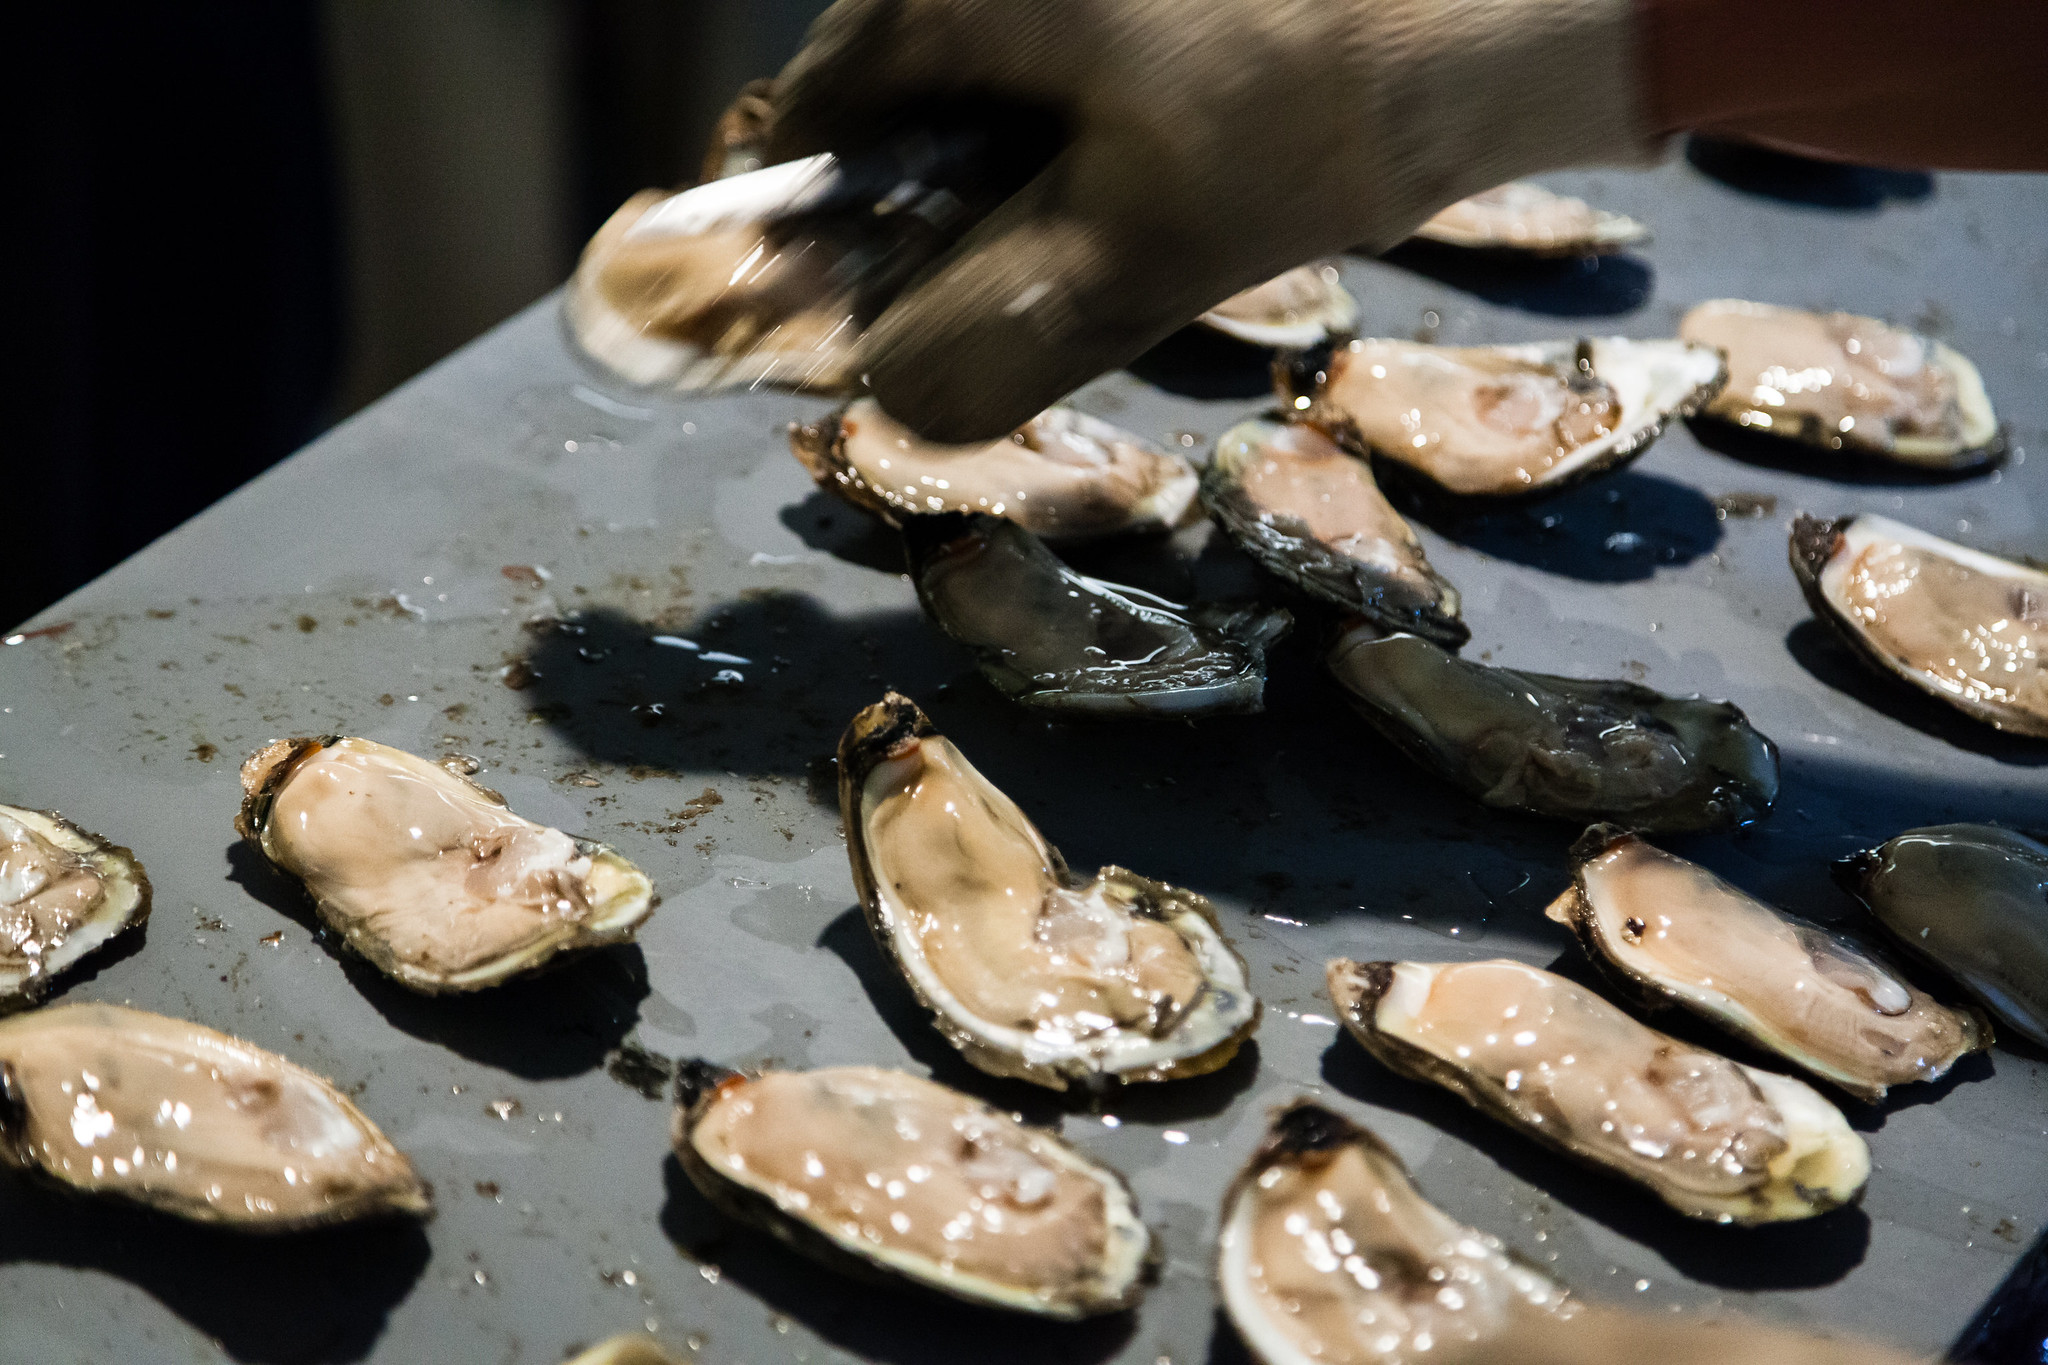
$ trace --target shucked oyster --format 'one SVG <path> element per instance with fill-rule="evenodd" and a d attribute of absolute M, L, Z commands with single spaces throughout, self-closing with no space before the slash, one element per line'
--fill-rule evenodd
<path fill-rule="evenodd" d="M 1669 696 L 1626 682 L 1581 680 L 1487 666 L 1449 653 L 1411 634 L 1384 634 L 1367 622 L 1356 621 L 1341 633 L 1327 656 L 1328 666 L 1367 722 L 1421 765 L 1490 806 L 1573 820 L 1612 819 L 1647 832 L 1742 827 L 1767 814 L 1779 790 L 1777 749 L 1731 703 Z"/>
<path fill-rule="evenodd" d="M 1323 357 L 1312 353 L 1279 369 L 1281 387 L 1296 409 L 1438 491 L 1472 497 L 1519 497 L 1556 491 L 1634 458 L 1647 449 L 1672 417 L 1689 415 L 1720 387 L 1723 364 L 1713 349 L 1680 341 L 1605 339 L 1459 348 L 1383 339 L 1355 340 Z"/>
<path fill-rule="evenodd" d="M 271 1052 L 196 1024 L 109 1004 L 72 1004 L 52 1007 L 0 1022 L 0 1162 L 43 1175 L 80 1192 L 121 1196 L 188 1219 L 264 1231 L 285 1230 L 391 1213 L 425 1215 L 429 1197 L 406 1157 L 331 1084 Z"/>
<path fill-rule="evenodd" d="M 1013 522 L 987 515 L 944 514 L 914 518 L 905 524 L 905 539 L 919 599 L 942 630 L 974 651 L 981 671 L 1000 692 L 1021 703 L 1050 709 L 1112 716 L 1201 714 L 1257 711 L 1262 707 L 1266 649 L 1288 629 L 1285 611 L 1208 606 L 1183 607 L 1130 587 L 1089 578 L 1064 565 L 1036 537 Z"/>
<path fill-rule="evenodd" d="M 1560 195 L 1529 182 L 1511 182 L 1455 203 L 1435 215 L 1413 234 L 1430 242 L 1470 249 L 1551 257 L 1608 254 L 1649 240 L 1647 227 L 1629 217 L 1593 208 L 1581 199 Z"/>
<path fill-rule="evenodd" d="M 864 399 L 815 423 L 790 426 L 791 448 L 819 484 L 895 527 L 907 516 L 943 512 L 981 512 L 1003 517 L 1050 541 L 1169 529 L 1187 520 L 1194 508 L 1197 476 L 1185 460 L 1105 421 L 1065 406 L 1049 409 L 1005 439 L 984 445 L 950 446 L 928 442 L 887 415 L 873 399 Z"/>
<path fill-rule="evenodd" d="M 1650 1029 L 1587 989 L 1556 975 L 1506 959 L 1464 963 L 1356 962 L 1338 958 L 1327 965 L 1330 996 L 1348 1030 L 1378 1059 L 1402 1075 L 1439 1084 L 1491 1116 L 1570 1156 L 1645 1184 L 1681 1213 L 1722 1222 L 1761 1223 L 1814 1216 L 1856 1198 L 1871 1171 L 1868 1150 L 1835 1107 L 1803 1082 L 1741 1065 Z"/>
<path fill-rule="evenodd" d="M 412 754 L 356 737 L 278 740 L 252 756 L 241 769 L 245 799 L 235 828 L 277 867 L 303 882 L 323 919 L 378 968 L 401 984 L 428 994 L 490 987 L 567 952 L 628 940 L 655 904 L 650 881 L 610 848 L 531 822 L 509 811 L 500 796 Z"/>
<path fill-rule="evenodd" d="M 1200 324 L 1254 346 L 1277 348 L 1305 348 L 1354 329 L 1358 315 L 1357 301 L 1344 289 L 1338 268 L 1331 262 L 1315 262 L 1292 269 L 1273 279 L 1232 296 L 1199 317 Z"/>
<path fill-rule="evenodd" d="M 1903 464 L 1935 469 L 1962 469 L 1989 462 L 2002 452 L 1998 424 L 1978 370 L 1967 358 L 1942 343 L 1870 318 L 1844 313 L 1819 314 L 1739 300 L 1718 300 L 1697 305 L 1680 324 L 1682 338 L 1720 349 L 1727 357 L 1729 383 L 1705 409 L 1705 415 L 1754 431 L 1833 450 L 1853 449 Z"/>
<path fill-rule="evenodd" d="M 1613 826 L 1595 826 L 1573 847 L 1574 883 L 1547 909 L 1549 917 L 1572 928 L 1593 959 L 1652 1002 L 1675 1002 L 1869 1102 L 1881 1101 L 1890 1085 L 1939 1079 L 1959 1057 L 1990 1046 L 1991 1027 L 1976 1011 L 1949 1009 L 1917 989 L 1855 940 L 1755 900 L 1699 867 Z"/>
<path fill-rule="evenodd" d="M 1356 611 L 1386 630 L 1407 630 L 1451 649 L 1461 646 L 1471 633 L 1459 617 L 1459 593 L 1430 566 L 1417 535 L 1380 493 L 1367 463 L 1349 454 L 1314 426 L 1254 419 L 1227 431 L 1202 477 L 1202 500 L 1214 518 L 1259 565 L 1317 596 Z"/>
<path fill-rule="evenodd" d="M 839 745 L 840 801 L 854 881 L 874 936 L 946 1036 L 977 1068 L 1062 1089 L 1072 1082 L 1161 1080 L 1210 1072 L 1226 1064 L 1258 1023 L 1259 1005 L 1247 985 L 1245 965 L 1222 937 L 1210 905 L 1198 895 L 1110 866 L 1086 880 L 1074 875 L 1016 804 L 980 774 L 909 699 L 893 693 L 856 716 Z"/>
<path fill-rule="evenodd" d="M 2017 1033 L 2048 1047 L 2048 844 L 1993 824 L 1953 824 L 1911 830 L 1837 865 L 1838 878 L 1902 947 L 1944 971 Z"/>
<path fill-rule="evenodd" d="M 2048 573 L 1979 552 L 1883 517 L 1861 514 L 1829 521 L 1802 515 L 1794 521 L 1789 543 L 1792 568 L 1814 612 L 1866 663 L 1999 729 L 2048 739 L 2048 673 L 2043 672 L 2044 646 L 2048 646 Z"/>
<path fill-rule="evenodd" d="M 671 1139 L 684 1170 L 704 1196 L 730 1216 L 764 1228 L 806 1256 L 858 1273 L 887 1272 L 968 1302 L 1060 1319 L 1076 1319 L 1127 1309 L 1141 1296 L 1152 1257 L 1152 1239 L 1122 1178 L 1061 1142 L 946 1086 L 895 1071 L 859 1066 L 745 1076 L 696 1063 L 681 1073 Z"/>
<path fill-rule="evenodd" d="M 0 804 L 0 1014 L 44 998 L 58 976 L 116 936 L 146 921 L 150 908 L 150 882 L 132 853 L 49 812 Z"/>

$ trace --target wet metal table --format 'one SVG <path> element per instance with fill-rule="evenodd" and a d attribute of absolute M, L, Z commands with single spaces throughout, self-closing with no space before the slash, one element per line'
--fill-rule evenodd
<path fill-rule="evenodd" d="M 1241 1361 L 1209 1286 L 1217 1199 L 1275 1104 L 1308 1092 L 1374 1125 L 1407 1160 L 1427 1197 L 1555 1270 L 1586 1296 L 1665 1314 L 1734 1311 L 1867 1333 L 1931 1351 L 1954 1339 L 2048 1221 L 2048 1085 L 2038 1053 L 2004 1048 L 1854 1117 L 1876 1161 L 1863 1205 L 1805 1224 L 1742 1232 L 1686 1222 L 1631 1188 L 1579 1170 L 1372 1063 L 1333 1026 L 1321 983 L 1327 956 L 1572 960 L 1569 941 L 1540 911 L 1560 886 L 1570 827 L 1490 813 L 1415 772 L 1341 705 L 1304 631 L 1275 654 L 1266 715 L 1189 724 L 1057 724 L 1004 704 L 920 617 L 891 537 L 809 485 L 782 433 L 827 404 L 772 392 L 673 402 L 609 389 L 565 350 L 553 300 L 535 306 L 43 615 L 0 653 L 0 800 L 54 808 L 138 851 L 157 889 L 146 941 L 75 979 L 65 998 L 130 1002 L 237 1033 L 335 1078 L 422 1168 L 439 1206 L 432 1222 L 257 1240 L 184 1227 L 0 1179 L 0 1359 L 31 1361 L 559 1361 L 573 1345 L 640 1328 L 709 1363 Z M 1669 336 L 1688 303 L 1727 294 L 1912 320 L 1976 358 L 2018 446 L 2003 471 L 1948 484 L 1820 477 L 1674 430 L 1630 470 L 1543 505 L 1423 529 L 1432 561 L 1463 590 L 1476 658 L 1732 698 L 1784 749 L 1782 803 L 1756 830 L 1673 845 L 1762 896 L 1821 919 L 1851 915 L 1828 864 L 1910 825 L 1959 818 L 2048 825 L 2048 748 L 2004 739 L 1864 674 L 1813 626 L 1784 561 L 1789 516 L 1876 510 L 2001 553 L 2041 552 L 2048 478 L 2048 179 L 1799 173 L 1676 162 L 1652 173 L 1556 177 L 1552 183 L 1651 222 L 1657 242 L 1628 257 L 1517 270 L 1415 251 L 1344 265 L 1369 331 L 1465 343 L 1604 332 Z M 1112 861 L 1215 897 L 1267 1005 L 1257 1044 L 1215 1077 L 1118 1093 L 1101 1108 L 981 1077 L 945 1046 L 880 960 L 857 913 L 830 791 L 829 755 L 847 718 L 889 684 L 911 693 L 1081 868 Z M 927 1072 L 1047 1123 L 1129 1176 L 1168 1253 L 1161 1282 L 1137 1314 L 1073 1328 L 1010 1321 L 836 1279 L 710 1212 L 668 1158 L 659 1060 L 690 1054 L 737 1066 L 878 1063 Z M 271 737 L 333 732 L 474 757 L 518 811 L 614 843 L 653 875 L 665 899 L 636 945 L 470 999 L 414 997 L 346 955 L 232 833 L 239 759 Z M 1187 337 L 1082 392 L 1083 407 L 1196 452 L 1261 403 L 1259 365 Z M 1103 548 L 1085 566 L 1176 595 L 1258 590 L 1246 562 L 1198 528 L 1164 546 Z"/>

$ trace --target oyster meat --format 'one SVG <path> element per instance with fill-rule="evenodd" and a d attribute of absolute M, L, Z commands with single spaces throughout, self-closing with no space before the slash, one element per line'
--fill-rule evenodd
<path fill-rule="evenodd" d="M 1975 1010 L 1948 1008 L 1917 989 L 1863 945 L 1840 933 L 1765 905 L 1695 865 L 1614 826 L 1595 826 L 1573 848 L 1574 884 L 1547 909 L 1549 917 L 1573 929 L 1590 956 L 1626 986 L 1654 1003 L 1676 1003 L 1870 1103 L 1881 1101 L 1890 1085 L 1939 1079 L 1960 1057 L 1991 1045 L 1991 1027 Z"/>
<path fill-rule="evenodd" d="M 1681 341 L 1609 338 L 1506 346 L 1446 347 L 1386 339 L 1357 339 L 1324 355 L 1310 353 L 1278 369 L 1279 386 L 1295 410 L 1381 458 L 1389 469 L 1432 491 L 1459 497 L 1510 498 L 1554 492 L 1631 460 L 1645 451 L 1672 417 L 1690 415 L 1718 389 L 1724 372 L 1720 356 L 1710 348 Z"/>
<path fill-rule="evenodd" d="M 1200 324 L 1250 345 L 1273 348 L 1297 348 L 1311 346 L 1355 329 L 1358 315 L 1357 301 L 1344 289 L 1336 264 L 1325 261 L 1296 267 L 1271 280 L 1238 293 L 1200 316 Z"/>
<path fill-rule="evenodd" d="M 665 1351 L 655 1338 L 638 1333 L 617 1335 L 585 1350 L 566 1361 L 563 1365 L 684 1365 L 683 1361 Z"/>
<path fill-rule="evenodd" d="M 1327 966 L 1330 995 L 1347 1029 L 1380 1061 L 1403 1075 L 1441 1085 L 1482 1111 L 1569 1156 L 1640 1182 L 1686 1215 L 1723 1222 L 1757 1223 L 1811 1217 L 1857 1198 L 1870 1172 L 1869 1152 L 1838 1109 L 1802 1081 L 1741 1065 L 1650 1029 L 1594 993 L 1562 977 L 1506 959 L 1463 963 L 1357 962 L 1337 958 Z"/>
<path fill-rule="evenodd" d="M 1161 1080 L 1206 1073 L 1225 1065 L 1257 1025 L 1260 1005 L 1249 989 L 1245 965 L 1222 936 L 1212 906 L 1198 895 L 1109 866 L 1088 880 L 1075 875 L 1015 803 L 985 778 L 909 699 L 893 693 L 855 716 L 839 746 L 840 800 L 852 873 L 871 930 L 943 1034 L 979 1069 L 1062 1089 L 1071 1083 Z"/>
<path fill-rule="evenodd" d="M 2043 672 L 2044 644 L 2048 644 L 2048 573 L 1962 546 L 1884 517 L 1860 514 L 1829 521 L 1802 515 L 1794 521 L 1789 546 L 1792 568 L 1813 610 L 1866 663 L 2000 730 L 2048 739 L 2048 673 Z"/>
<path fill-rule="evenodd" d="M 1703 414 L 1742 428 L 1832 450 L 1850 450 L 1928 469 L 1963 469 L 1987 463 L 2003 452 L 1998 423 L 1976 366 L 1945 344 L 1871 318 L 1841 312 L 1822 314 L 1738 300 L 1716 300 L 1695 306 L 1680 324 L 1683 339 L 1720 349 L 1727 356 L 1728 383 Z"/>
<path fill-rule="evenodd" d="M 1671 697 L 1631 683 L 1572 679 L 1489 666 L 1456 656 L 1412 634 L 1382 632 L 1366 621 L 1354 621 L 1336 638 L 1327 665 L 1364 719 L 1416 762 L 1490 806 L 1579 821 L 1610 818 L 1640 830 L 1668 832 L 1746 826 L 1769 812 L 1778 792 L 1778 751 L 1731 703 Z"/>
<path fill-rule="evenodd" d="M 1185 460 L 1105 421 L 1064 405 L 1047 410 L 1006 439 L 984 445 L 952 446 L 928 442 L 887 415 L 873 399 L 863 399 L 817 422 L 790 426 L 791 448 L 819 485 L 896 527 L 912 515 L 950 511 L 1001 516 L 1050 541 L 1172 529 L 1196 514 L 1197 475 Z"/>
<path fill-rule="evenodd" d="M 567 953 L 628 940 L 655 905 L 652 885 L 640 870 L 609 848 L 521 818 L 496 794 L 415 755 L 364 739 L 331 737 L 276 741 L 253 755 L 241 768 L 245 798 L 235 828 L 276 866 L 303 883 L 323 920 L 388 977 L 423 993 L 466 991 L 491 986 Z"/>
<path fill-rule="evenodd" d="M 143 923 L 149 915 L 151 889 L 146 873 L 130 851 L 78 827 L 55 813 L 0 804 L 0 1015 L 47 996 L 57 977 L 115 937 Z"/>
<path fill-rule="evenodd" d="M 1314 426 L 1255 419 L 1234 427 L 1221 439 L 1201 481 L 1202 500 L 1214 519 L 1263 567 L 1313 595 L 1351 609 L 1386 630 L 1407 630 L 1453 650 L 1471 634 L 1460 618 L 1457 590 L 1430 566 L 1419 538 L 1379 491 L 1369 467 Z"/>
<path fill-rule="evenodd" d="M 2048 1048 L 2048 844 L 2015 831 L 1988 824 L 1953 824 L 1909 830 L 1879 847 L 1838 863 L 1838 878 L 1899 945 L 1943 971 L 2017 1033 Z"/>
<path fill-rule="evenodd" d="M 406 1157 L 333 1085 L 275 1054 L 203 1026 L 130 1008 L 101 1004 L 66 1004 L 0 1021 L 0 1163 L 33 1172 L 79 1192 L 120 1196 L 187 1219 L 261 1231 L 288 1230 L 385 1214 L 425 1215 L 430 1197 Z"/>
<path fill-rule="evenodd" d="M 1649 241 L 1650 233 L 1644 225 L 1628 217 L 1591 207 L 1581 199 L 1560 195 L 1529 182 L 1511 182 L 1452 204 L 1435 215 L 1413 234 L 1429 242 L 1475 250 L 1514 253 L 1538 257 L 1563 257 L 1607 254 Z"/>
<path fill-rule="evenodd" d="M 1129 1308 L 1141 1297 L 1153 1258 L 1152 1239 L 1122 1178 L 1045 1131 L 1035 1130 L 957 1090 L 899 1072 L 860 1065 L 746 1077 L 696 1062 L 680 1073 L 672 1142 L 684 1170 L 706 1198 L 731 1217 L 764 1228 L 800 1252 L 840 1269 L 891 1274 L 971 1303 L 1060 1319 L 1079 1319 Z"/>
<path fill-rule="evenodd" d="M 1069 569 L 1027 530 L 1003 518 L 951 513 L 913 518 L 903 528 L 919 600 L 942 630 L 974 651 L 981 671 L 1001 693 L 1025 705 L 1090 714 L 1176 716 L 1257 711 L 1262 707 L 1267 647 L 1285 633 L 1291 620 L 1284 611 L 1248 607 L 1180 606 L 1130 587 L 1096 580 Z"/>

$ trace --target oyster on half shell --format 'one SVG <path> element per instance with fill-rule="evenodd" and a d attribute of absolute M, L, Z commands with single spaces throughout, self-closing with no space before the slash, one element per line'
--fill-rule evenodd
<path fill-rule="evenodd" d="M 1454 650 L 1471 635 L 1460 616 L 1458 591 L 1431 567 L 1418 537 L 1379 491 L 1369 466 L 1311 424 L 1255 419 L 1232 428 L 1220 441 L 1201 479 L 1201 498 L 1212 516 L 1259 565 L 1315 596 L 1358 612 L 1384 629 L 1409 631 Z"/>
<path fill-rule="evenodd" d="M 322 919 L 381 971 L 402 985 L 428 994 L 490 987 L 566 953 L 629 940 L 654 906 L 653 886 L 640 870 L 608 847 L 534 823 L 511 812 L 499 795 L 412 754 L 365 739 L 331 737 L 274 741 L 243 764 L 244 801 L 235 828 L 273 864 L 305 885 Z"/>
<path fill-rule="evenodd" d="M 1111 866 L 1086 879 L 1075 875 L 1014 802 L 984 777 L 911 700 L 893 693 L 854 717 L 839 745 L 840 802 L 853 878 L 875 939 L 950 1042 L 979 1069 L 1060 1089 L 1112 1080 L 1153 1081 L 1208 1073 L 1226 1064 L 1257 1025 L 1260 1007 L 1248 986 L 1245 965 L 1221 934 L 1213 908 L 1201 896 Z"/>
<path fill-rule="evenodd" d="M 1375 1057 L 1400 1074 L 1441 1085 L 1480 1110 L 1567 1155 L 1644 1184 L 1682 1214 L 1727 1223 L 1758 1223 L 1811 1217 L 1857 1198 L 1870 1172 L 1869 1150 L 1837 1109 L 1802 1081 L 1741 1065 L 1648 1028 L 1586 988 L 1546 971 L 1505 959 L 1462 963 L 1357 962 L 1336 958 L 1327 968 L 1331 999 L 1348 1031 Z"/>
<path fill-rule="evenodd" d="M 0 1015 L 33 1003 L 48 995 L 57 977 L 115 937 L 145 922 L 151 909 L 151 883 L 133 854 L 51 812 L 0 804 Z"/>
<path fill-rule="evenodd" d="M 1268 281 L 1238 293 L 1198 317 L 1199 324 L 1250 345 L 1273 348 L 1305 348 L 1355 329 L 1359 306 L 1343 285 L 1336 264 L 1325 261 L 1298 266 Z"/>
<path fill-rule="evenodd" d="M 701 1063 L 686 1063 L 679 1074 L 671 1140 L 683 1169 L 706 1198 L 730 1217 L 763 1228 L 802 1254 L 856 1276 L 894 1276 L 970 1303 L 1059 1319 L 1077 1319 L 1128 1309 L 1142 1294 L 1154 1260 L 1152 1238 L 1122 1177 L 1078 1152 L 1051 1132 L 1035 1130 L 967 1095 L 904 1073 L 863 1065 L 745 1076 Z"/>
<path fill-rule="evenodd" d="M 1530 182 L 1512 182 L 1464 199 L 1436 213 L 1413 236 L 1434 243 L 1472 250 L 1511 253 L 1545 258 L 1607 254 L 1649 241 L 1650 231 L 1635 219 L 1592 207 L 1583 200 L 1558 194 Z"/>
<path fill-rule="evenodd" d="M 1574 883 L 1548 908 L 1549 917 L 1572 928 L 1591 957 L 1633 992 L 1656 1004 L 1675 1003 L 1865 1100 L 1878 1103 L 1889 1086 L 1941 1078 L 1958 1058 L 1991 1045 L 1991 1026 L 1976 1010 L 1947 1008 L 1916 988 L 1861 944 L 1833 930 L 1777 910 L 1739 891 L 1695 864 L 1657 849 L 1633 834 L 1612 826 L 1594 826 L 1572 848 Z"/>

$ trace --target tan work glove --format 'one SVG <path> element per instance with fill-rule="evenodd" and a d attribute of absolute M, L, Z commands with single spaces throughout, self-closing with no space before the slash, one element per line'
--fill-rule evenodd
<path fill-rule="evenodd" d="M 1446 204 L 1524 174 L 1573 164 L 1641 162 L 1652 150 L 1638 103 L 1631 0 L 838 0 L 779 79 L 773 157 L 859 149 L 915 107 L 936 101 L 997 100 L 1055 113 L 1069 135 L 1063 151 L 885 311 L 865 339 L 861 366 L 884 407 L 928 437 L 949 442 L 999 438 L 1087 379 L 1133 358 L 1223 298 L 1306 260 L 1352 247 L 1389 247 Z"/>

